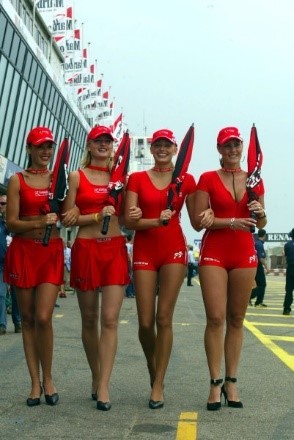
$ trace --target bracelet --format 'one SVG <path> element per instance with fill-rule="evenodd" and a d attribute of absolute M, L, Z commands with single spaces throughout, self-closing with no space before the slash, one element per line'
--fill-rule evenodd
<path fill-rule="evenodd" d="M 234 229 L 234 226 L 235 218 L 231 218 L 230 220 L 230 224 L 229 225 L 230 229 Z"/>
<path fill-rule="evenodd" d="M 262 216 L 258 216 L 257 219 L 259 219 L 257 220 L 262 219 L 266 217 L 266 212 L 263 208 L 263 215 Z"/>
<path fill-rule="evenodd" d="M 93 216 L 95 222 L 99 223 L 100 214 L 99 213 L 95 213 Z"/>

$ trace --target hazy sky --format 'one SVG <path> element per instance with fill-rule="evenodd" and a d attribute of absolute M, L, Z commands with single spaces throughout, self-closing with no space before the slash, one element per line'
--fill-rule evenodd
<path fill-rule="evenodd" d="M 268 217 L 267 232 L 289 232 L 294 226 L 293 187 L 294 170 L 292 165 L 294 129 L 293 117 L 294 113 L 294 64 L 293 60 L 294 34 L 294 0 L 147 0 L 106 0 L 102 1 L 84 0 L 74 0 L 77 22 L 84 22 L 84 44 L 91 42 L 89 53 L 91 61 L 98 60 L 98 71 L 104 74 L 104 83 L 111 87 L 111 94 L 115 99 L 115 112 L 117 116 L 123 108 L 124 118 L 132 135 L 144 135 L 146 126 L 148 135 L 160 128 L 173 129 L 179 144 L 190 124 L 194 122 L 196 131 L 194 150 L 189 171 L 198 179 L 202 172 L 218 167 L 218 154 L 216 150 L 216 135 L 222 127 L 232 125 L 238 126 L 244 138 L 244 150 L 246 154 L 251 126 L 255 123 L 264 157 L 262 173 L 266 190 L 265 200 Z M 191 229 L 184 213 L 184 228 L 189 242 L 201 235 Z M 244 170 L 248 166 L 245 158 L 243 164 Z"/>

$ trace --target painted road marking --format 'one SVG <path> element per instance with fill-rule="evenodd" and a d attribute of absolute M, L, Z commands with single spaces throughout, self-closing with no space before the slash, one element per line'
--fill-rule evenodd
<path fill-rule="evenodd" d="M 178 426 L 177 431 L 176 440 L 196 440 L 197 438 L 197 413 L 195 412 L 182 412 L 180 415 L 180 421 L 178 422 Z"/>
<path fill-rule="evenodd" d="M 269 326 L 269 324 L 252 323 L 246 320 L 245 319 L 244 326 L 258 339 L 259 339 L 262 344 L 271 351 L 289 368 L 294 372 L 294 355 L 291 355 L 277 345 L 273 341 L 273 337 L 263 334 L 260 330 L 255 327 L 258 326 L 265 325 Z M 284 325 L 288 327 L 290 325 Z M 280 325 L 275 325 L 278 326 Z"/>
<path fill-rule="evenodd" d="M 294 355 L 290 354 L 290 350 L 286 351 L 284 346 L 283 348 L 278 345 L 280 342 L 289 343 L 289 349 L 291 346 L 291 353 L 293 353 L 293 348 L 294 336 L 289 335 L 269 334 L 263 333 L 264 327 L 268 327 L 267 332 L 271 331 L 274 333 L 288 329 L 293 335 L 293 330 L 294 326 L 293 321 L 293 316 L 282 316 L 284 293 L 280 292 L 285 289 L 285 281 L 268 280 L 265 301 L 270 307 L 259 309 L 249 307 L 245 317 L 253 320 L 251 321 L 247 319 L 244 322 L 244 326 L 267 348 L 274 354 L 289 368 L 294 372 Z M 280 310 L 277 315 L 272 312 L 276 310 Z"/>

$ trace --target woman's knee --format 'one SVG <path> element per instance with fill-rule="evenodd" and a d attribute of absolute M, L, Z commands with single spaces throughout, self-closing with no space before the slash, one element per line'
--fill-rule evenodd
<path fill-rule="evenodd" d="M 98 324 L 98 315 L 96 314 L 82 314 L 82 327 L 85 329 L 90 329 L 97 328 Z"/>
<path fill-rule="evenodd" d="M 169 312 L 169 314 L 157 314 L 156 319 L 156 324 L 157 328 L 165 329 L 170 328 L 172 328 L 172 316 Z"/>
<path fill-rule="evenodd" d="M 35 326 L 35 319 L 34 315 L 30 314 L 25 314 L 24 312 L 21 316 L 22 327 L 25 328 L 34 328 Z"/>
<path fill-rule="evenodd" d="M 37 327 L 42 328 L 51 327 L 52 325 L 52 314 L 46 314 L 48 313 L 44 314 L 37 315 L 35 320 L 36 324 Z"/>
<path fill-rule="evenodd" d="M 228 326 L 235 329 L 240 329 L 243 327 L 244 317 L 245 316 L 241 315 L 237 314 L 239 315 L 232 315 L 228 316 L 227 321 L 227 326 Z"/>
<path fill-rule="evenodd" d="M 211 316 L 207 317 L 207 326 L 215 329 L 220 328 L 221 328 L 224 326 L 225 318 L 224 316 L 216 315 L 215 316 Z"/>

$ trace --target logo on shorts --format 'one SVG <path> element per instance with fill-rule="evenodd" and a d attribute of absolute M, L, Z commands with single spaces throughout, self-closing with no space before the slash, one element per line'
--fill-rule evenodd
<path fill-rule="evenodd" d="M 220 260 L 214 258 L 208 257 L 204 257 L 203 259 L 204 261 L 208 261 L 220 263 Z"/>
<path fill-rule="evenodd" d="M 256 255 L 253 255 L 249 257 L 249 262 L 250 264 L 255 262 L 257 259 Z"/>
<path fill-rule="evenodd" d="M 148 262 L 144 261 L 133 261 L 135 262 L 132 264 L 136 265 L 140 265 L 147 266 L 150 264 Z"/>
<path fill-rule="evenodd" d="M 181 251 L 176 252 L 174 254 L 174 258 L 173 256 L 174 259 L 179 258 L 181 258 L 182 257 L 184 253 Z"/>

